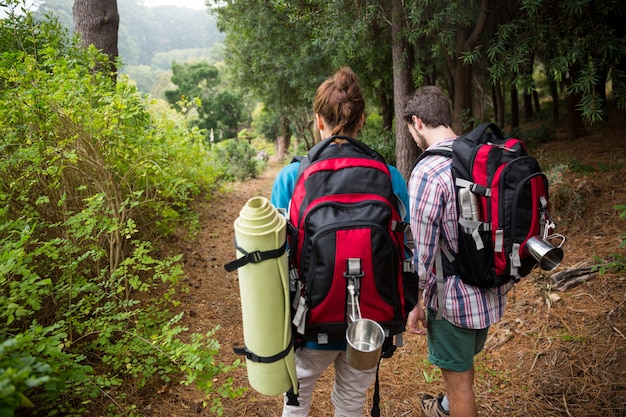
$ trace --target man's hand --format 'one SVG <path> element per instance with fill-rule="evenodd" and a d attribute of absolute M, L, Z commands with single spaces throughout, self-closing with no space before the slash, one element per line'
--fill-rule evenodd
<path fill-rule="evenodd" d="M 421 335 L 425 335 L 427 326 L 425 310 L 418 303 L 409 314 L 407 320 L 407 326 L 411 333 Z M 421 327 L 419 326 L 421 322 Z"/>

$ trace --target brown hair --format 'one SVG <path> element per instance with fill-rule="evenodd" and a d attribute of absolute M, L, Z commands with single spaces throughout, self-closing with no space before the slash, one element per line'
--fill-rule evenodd
<path fill-rule="evenodd" d="M 314 112 L 320 115 L 328 125 L 332 127 L 332 135 L 354 133 L 358 131 L 365 109 L 365 104 L 358 77 L 350 67 L 342 67 L 332 76 L 327 79 L 318 87 L 313 106 Z"/>
<path fill-rule="evenodd" d="M 418 89 L 405 105 L 403 119 L 408 123 L 412 123 L 412 116 L 414 115 L 421 119 L 424 124 L 430 127 L 436 127 L 441 126 L 450 127 L 452 123 L 452 117 L 451 113 L 450 102 L 448 98 L 438 87 L 430 85 L 431 86 L 424 86 Z"/>

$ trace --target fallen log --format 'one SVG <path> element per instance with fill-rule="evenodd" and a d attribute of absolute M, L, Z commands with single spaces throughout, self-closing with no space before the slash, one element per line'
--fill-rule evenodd
<path fill-rule="evenodd" d="M 592 271 L 594 267 L 580 267 L 576 268 L 573 268 L 559 272 L 551 276 L 551 289 L 559 291 L 565 291 L 574 287 L 584 282 L 586 282 L 596 277 L 596 273 Z"/>

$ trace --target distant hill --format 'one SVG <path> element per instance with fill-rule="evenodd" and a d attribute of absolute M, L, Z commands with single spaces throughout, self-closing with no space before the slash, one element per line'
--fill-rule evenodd
<path fill-rule="evenodd" d="M 120 24 L 118 40 L 119 55 L 123 65 L 121 72 L 128 74 L 136 82 L 140 90 L 151 94 L 156 85 L 164 81 L 158 73 L 170 70 L 172 61 L 182 62 L 198 59 L 205 59 L 213 63 L 221 60 L 222 43 L 225 35 L 217 29 L 216 19 L 208 11 L 198 10 L 175 6 L 145 7 L 140 0 L 118 0 L 118 10 L 120 17 Z M 41 20 L 47 13 L 54 16 L 72 33 L 74 26 L 72 12 L 73 0 L 35 0 L 35 16 Z"/>

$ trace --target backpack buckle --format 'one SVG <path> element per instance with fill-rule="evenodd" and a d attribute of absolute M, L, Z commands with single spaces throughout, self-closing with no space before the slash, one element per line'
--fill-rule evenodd
<path fill-rule="evenodd" d="M 347 303 L 347 316 L 349 321 L 353 322 L 361 318 L 361 315 L 359 303 L 360 279 L 364 274 L 361 268 L 361 258 L 348 258 L 346 261 L 346 272 L 344 272 L 344 276 L 347 280 L 347 288 L 349 296 Z"/>
<path fill-rule="evenodd" d="M 361 258 L 348 258 L 346 261 L 346 272 L 344 272 L 344 277 L 349 278 L 359 278 L 365 275 L 364 274 L 361 269 Z"/>

